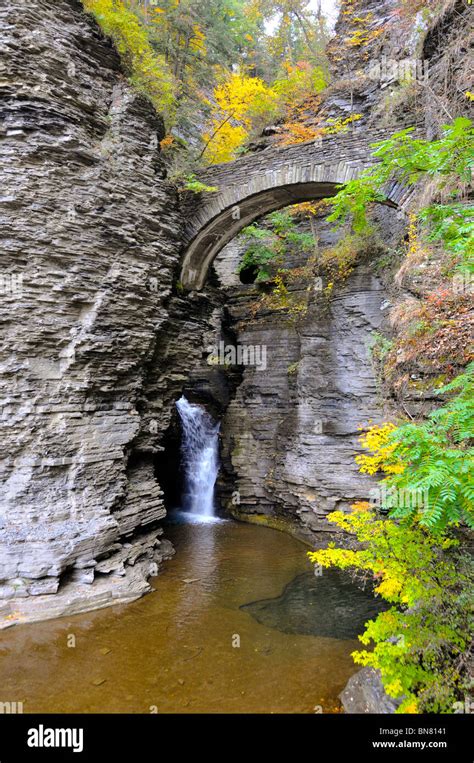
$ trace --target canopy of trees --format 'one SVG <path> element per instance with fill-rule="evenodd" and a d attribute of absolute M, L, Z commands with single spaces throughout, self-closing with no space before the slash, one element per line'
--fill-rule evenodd
<path fill-rule="evenodd" d="M 105 32 L 111 35 L 129 68 L 134 83 L 150 96 L 158 110 L 164 114 L 170 134 L 165 144 L 171 151 L 184 142 L 198 157 L 209 163 L 232 160 L 251 136 L 274 118 L 295 121 L 291 111 L 296 101 L 320 91 L 327 81 L 327 67 L 324 49 L 328 39 L 327 23 L 320 9 L 310 10 L 308 0 L 138 0 L 84 0 L 84 7 L 95 15 Z M 295 142 L 303 139 L 297 130 L 292 130 Z"/>

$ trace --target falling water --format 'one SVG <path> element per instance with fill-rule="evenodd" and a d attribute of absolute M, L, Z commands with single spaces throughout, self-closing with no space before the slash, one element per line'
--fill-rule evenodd
<path fill-rule="evenodd" d="M 176 403 L 182 424 L 183 431 L 182 448 L 182 454 L 185 477 L 185 484 L 183 500 L 183 509 L 197 515 L 209 518 L 214 516 L 214 488 L 218 472 L 218 438 L 219 424 L 215 424 L 211 417 L 203 407 L 190 403 L 183 395 Z"/>

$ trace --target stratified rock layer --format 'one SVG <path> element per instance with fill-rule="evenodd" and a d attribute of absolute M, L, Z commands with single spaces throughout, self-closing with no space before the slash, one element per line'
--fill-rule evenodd
<path fill-rule="evenodd" d="M 175 190 L 167 184 L 158 149 L 164 126 L 147 100 L 133 92 L 123 75 L 116 51 L 76 0 L 36 0 L 28 4 L 13 1 L 1 9 L 3 42 L 6 46 L 8 70 L 3 89 L 1 149 L 5 181 L 2 188 L 1 333 L 3 454 L 0 520 L 0 593 L 4 624 L 96 607 L 108 602 L 128 600 L 150 589 L 145 580 L 171 548 L 160 541 L 157 523 L 166 513 L 151 462 L 137 460 L 128 467 L 131 444 L 140 427 L 136 404 L 160 327 L 167 318 L 166 306 L 181 237 Z"/>
<path fill-rule="evenodd" d="M 381 422 L 384 414 L 370 350 L 375 334 L 387 330 L 386 317 L 389 305 L 386 292 L 370 261 L 360 262 L 344 282 L 336 284 L 329 297 L 326 278 L 308 280 L 308 274 L 293 281 L 291 296 L 308 305 L 306 314 L 295 318 L 286 310 L 253 308 L 263 293 L 253 286 L 239 283 L 234 274 L 241 255 L 242 243 L 237 240 L 222 251 L 216 261 L 216 271 L 228 296 L 229 327 L 242 347 L 252 347 L 265 354 L 265 363 L 247 365 L 242 370 L 243 377 L 226 411 L 222 424 L 224 468 L 232 485 L 226 500 L 229 510 L 238 515 L 262 514 L 292 523 L 299 534 L 319 545 L 328 540 L 318 532 L 334 530 L 325 517 L 331 510 L 347 510 L 352 502 L 367 499 L 372 486 L 369 478 L 359 472 L 353 456 L 362 450 L 359 442 L 360 428 L 370 421 Z M 321 246 L 329 246 L 335 234 L 322 217 L 315 222 Z M 284 264 L 296 273 L 309 255 L 290 253 Z"/>

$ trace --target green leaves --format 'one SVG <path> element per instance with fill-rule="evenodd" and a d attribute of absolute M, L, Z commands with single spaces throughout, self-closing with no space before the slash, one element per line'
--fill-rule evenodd
<path fill-rule="evenodd" d="M 467 204 L 454 203 L 452 204 L 443 204 L 431 205 L 423 209 L 419 216 L 428 226 L 428 241 L 442 241 L 446 249 L 462 258 L 458 269 L 474 272 L 474 206 Z"/>
<path fill-rule="evenodd" d="M 327 517 L 342 529 L 354 534 L 359 542 L 357 551 L 336 548 L 332 543 L 325 549 L 309 553 L 310 560 L 325 567 L 351 568 L 372 573 L 376 582 L 375 592 L 393 605 L 366 624 L 366 630 L 358 637 L 362 644 L 374 647 L 353 652 L 352 657 L 356 663 L 380 670 L 384 687 L 388 694 L 402 700 L 398 712 L 453 712 L 454 702 L 462 698 L 470 680 L 465 665 L 465 655 L 470 643 L 471 618 L 470 614 L 474 576 L 472 561 L 459 553 L 458 541 L 448 535 L 434 534 L 419 524 L 382 518 L 363 504 L 356 504 L 351 513 L 336 511 Z"/>
<path fill-rule="evenodd" d="M 259 243 L 255 243 L 250 245 L 244 254 L 238 267 L 239 273 L 248 268 L 257 268 L 257 274 L 256 281 L 260 282 L 268 280 L 272 277 L 268 266 L 275 260 L 275 253 L 274 249 Z"/>
<path fill-rule="evenodd" d="M 203 183 L 197 179 L 195 173 L 190 174 L 184 178 L 185 182 L 184 187 L 180 190 L 190 191 L 194 193 L 216 193 L 219 189 L 215 186 L 210 186 Z"/>
<path fill-rule="evenodd" d="M 471 363 L 462 375 L 438 390 L 438 394 L 458 393 L 443 406 L 431 413 L 422 424 L 409 423 L 399 427 L 390 435 L 389 442 L 395 445 L 392 457 L 407 464 L 405 470 L 400 474 L 391 475 L 383 482 L 396 492 L 405 491 L 418 492 L 426 497 L 422 507 L 402 506 L 392 509 L 391 514 L 394 518 L 416 520 L 433 531 L 438 532 L 461 521 L 474 528 L 473 478 L 474 466 L 474 448 L 470 445 L 474 438 L 474 363 Z"/>
<path fill-rule="evenodd" d="M 243 233 L 251 242 L 244 254 L 238 267 L 238 273 L 250 267 L 256 267 L 258 271 L 256 279 L 257 283 L 271 279 L 270 264 L 278 264 L 282 259 L 285 253 L 292 248 L 307 252 L 311 251 L 315 245 L 313 234 L 300 232 L 291 213 L 287 211 L 278 211 L 267 215 L 266 220 L 268 227 L 263 227 L 257 224 L 253 224 L 244 228 Z"/>
<path fill-rule="evenodd" d="M 369 205 L 377 201 L 384 201 L 384 196 L 379 187 L 383 184 L 373 170 L 367 170 L 358 179 L 349 181 L 338 193 L 335 197 L 329 200 L 333 208 L 333 212 L 326 218 L 330 222 L 336 222 L 340 224 L 350 220 L 355 234 L 369 233 L 369 225 L 367 216 Z"/>
<path fill-rule="evenodd" d="M 470 120 L 460 116 L 450 125 L 442 125 L 442 136 L 439 140 L 429 141 L 412 137 L 413 128 L 409 128 L 396 133 L 386 140 L 374 144 L 375 150 L 372 155 L 379 160 L 389 176 L 410 185 L 416 183 L 423 175 L 436 176 L 445 176 L 454 174 L 468 183 L 470 179 L 470 167 L 474 164 L 473 155 L 474 131 Z"/>
<path fill-rule="evenodd" d="M 178 84 L 164 56 L 155 52 L 151 44 L 148 30 L 140 21 L 137 15 L 121 0 L 83 0 L 84 9 L 94 15 L 105 34 L 112 38 L 129 72 L 130 80 L 134 86 L 149 98 L 159 113 L 163 115 L 168 124 L 172 124 L 175 113 Z"/>
<path fill-rule="evenodd" d="M 448 400 L 422 423 L 409 423 L 393 429 L 385 441 L 388 463 L 404 467 L 402 471 L 396 470 L 380 483 L 387 497 L 381 503 L 390 513 L 385 518 L 373 511 L 368 503 L 354 504 L 352 513 L 335 512 L 327 517 L 342 529 L 354 534 L 359 542 L 358 551 L 339 549 L 332 545 L 309 554 L 311 561 L 324 565 L 371 572 L 376 584 L 375 591 L 394 606 L 366 624 L 366 630 L 359 638 L 363 645 L 373 645 L 373 649 L 356 651 L 352 655 L 355 662 L 380 670 L 385 690 L 391 696 L 402 700 L 397 712 L 452 713 L 456 701 L 462 700 L 469 686 L 466 656 L 471 639 L 474 574 L 472 559 L 462 556 L 453 528 L 464 522 L 474 529 L 474 482 L 472 478 L 474 463 L 474 362 L 465 372 L 437 391 Z M 405 496 L 422 495 L 422 502 L 400 500 Z"/>
<path fill-rule="evenodd" d="M 355 180 L 349 181 L 331 200 L 333 211 L 327 219 L 331 222 L 350 222 L 354 231 L 360 233 L 367 231 L 369 226 L 367 216 L 370 205 L 375 202 L 384 200 L 384 187 L 389 180 L 396 180 L 407 185 L 413 185 L 425 176 L 433 178 L 439 191 L 458 181 L 469 183 L 474 165 L 474 131 L 472 123 L 469 119 L 461 117 L 442 127 L 443 133 L 441 139 L 430 141 L 413 137 L 413 128 L 408 128 L 394 134 L 386 140 L 374 144 L 373 156 L 378 162 Z M 458 252 L 470 242 L 472 247 L 472 224 L 468 221 L 473 212 L 460 212 L 460 205 L 436 205 L 422 211 L 421 215 L 425 220 L 434 224 L 433 237 L 442 239 L 454 251 Z"/>

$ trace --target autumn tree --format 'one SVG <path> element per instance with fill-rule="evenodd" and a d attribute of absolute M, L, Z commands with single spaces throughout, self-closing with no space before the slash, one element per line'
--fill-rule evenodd
<path fill-rule="evenodd" d="M 208 131 L 204 135 L 205 146 L 203 151 L 207 160 L 212 163 L 225 162 L 234 158 L 236 152 L 244 143 L 248 135 L 252 122 L 256 115 L 270 111 L 275 101 L 275 95 L 260 78 L 250 77 L 241 73 L 234 73 L 225 79 L 223 83 L 215 88 L 213 97 L 215 104 Z"/>

